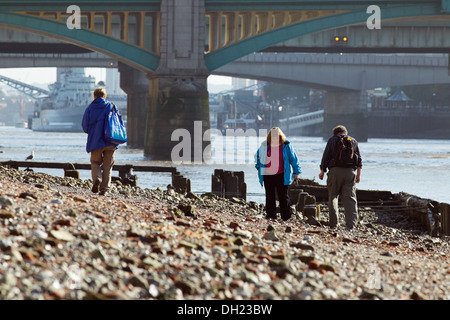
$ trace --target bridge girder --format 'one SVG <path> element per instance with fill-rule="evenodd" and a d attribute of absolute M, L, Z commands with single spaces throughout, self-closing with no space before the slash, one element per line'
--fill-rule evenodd
<path fill-rule="evenodd" d="M 138 69 L 147 71 L 156 69 L 159 63 L 159 57 L 156 55 L 142 48 L 127 43 L 111 36 L 105 35 L 91 30 L 81 29 L 76 30 L 67 28 L 67 25 L 57 21 L 31 16 L 13 13 L 0 13 L 0 25 L 8 26 L 14 28 L 52 37 L 59 40 L 71 43 L 90 50 L 99 52 L 118 60 L 120 60 Z"/>
<path fill-rule="evenodd" d="M 327 34 L 345 27 L 355 31 L 355 25 L 359 25 L 363 29 L 368 18 L 367 7 L 374 4 L 370 1 L 302 0 L 286 0 L 279 2 L 264 0 L 241 0 L 237 2 L 229 0 L 205 0 L 205 23 L 208 31 L 204 59 L 208 71 L 213 71 L 227 63 L 253 52 L 281 46 L 287 48 L 286 43 L 295 39 L 309 39 L 318 33 Z M 156 70 L 160 60 L 160 31 L 161 0 L 105 1 L 78 0 L 77 4 L 81 10 L 81 30 L 69 30 L 64 23 L 71 14 L 66 12 L 67 7 L 73 4 L 73 1 L 0 1 L 0 25 L 25 30 L 52 37 L 92 50 L 103 53 L 148 73 Z M 449 0 L 383 0 L 376 2 L 381 11 L 382 23 L 387 22 L 395 25 L 399 20 L 407 18 L 435 20 L 442 18 L 449 20 L 445 14 L 450 11 Z M 323 43 L 317 47 L 307 46 L 312 51 L 321 48 L 331 49 Z M 368 39 L 376 38 L 376 33 L 380 30 L 372 30 Z M 347 48 L 359 49 L 358 43 L 353 42 Z M 371 39 L 367 46 L 368 50 L 376 47 Z M 406 45 L 403 50 L 411 49 Z M 399 49 L 395 46 L 392 51 Z"/>
<path fill-rule="evenodd" d="M 332 14 L 302 21 L 275 29 L 269 30 L 267 32 L 256 34 L 246 39 L 232 43 L 218 50 L 209 53 L 205 55 L 205 62 L 209 70 L 214 70 L 236 59 L 249 54 L 289 40 L 323 31 L 336 29 L 348 26 L 360 25 L 363 29 L 369 16 L 366 8 L 348 11 L 341 13 Z M 392 21 L 398 19 L 421 17 L 429 17 L 429 19 L 442 18 L 443 14 L 440 2 L 434 1 L 425 2 L 423 1 L 417 1 L 412 5 L 397 5 L 386 5 L 381 7 L 382 16 L 382 21 Z"/>
<path fill-rule="evenodd" d="M 450 52 L 450 16 L 444 16 L 446 25 L 418 25 L 415 23 L 410 25 L 394 26 L 383 26 L 382 30 L 369 30 L 363 26 L 348 26 L 310 34 L 292 39 L 260 50 L 262 52 L 300 52 L 353 53 L 446 53 Z M 345 36 L 349 39 L 344 45 L 336 44 L 334 40 L 335 36 Z"/>

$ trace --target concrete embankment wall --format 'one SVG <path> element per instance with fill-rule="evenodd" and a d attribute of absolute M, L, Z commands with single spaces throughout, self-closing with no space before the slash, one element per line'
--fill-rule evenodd
<path fill-rule="evenodd" d="M 418 112 L 412 112 L 407 115 L 392 111 L 378 111 L 369 113 L 368 130 L 368 134 L 369 138 L 401 138 L 432 139 L 449 139 L 450 135 L 450 113 L 426 111 Z"/>
<path fill-rule="evenodd" d="M 407 114 L 403 112 L 393 111 L 377 111 L 368 113 L 367 130 L 368 139 L 373 138 L 424 139 L 450 139 L 450 112 L 434 112 L 430 111 L 414 112 Z M 283 128 L 288 135 L 311 136 L 328 136 L 332 133 L 328 130 L 324 130 L 323 124 L 316 124 L 297 129 L 293 129 L 288 132 L 287 128 Z"/>

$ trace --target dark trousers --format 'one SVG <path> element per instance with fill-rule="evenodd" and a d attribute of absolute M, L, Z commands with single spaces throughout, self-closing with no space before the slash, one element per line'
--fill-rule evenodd
<path fill-rule="evenodd" d="M 288 194 L 288 186 L 284 184 L 284 175 L 282 172 L 281 174 L 271 175 L 263 175 L 266 198 L 266 218 L 277 218 L 276 203 L 276 195 L 277 193 L 280 206 L 280 215 L 283 220 L 288 220 L 291 216 L 290 200 Z"/>

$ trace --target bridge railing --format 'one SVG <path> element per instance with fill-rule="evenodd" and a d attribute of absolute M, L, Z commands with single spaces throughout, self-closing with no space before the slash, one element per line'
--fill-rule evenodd
<path fill-rule="evenodd" d="M 293 129 L 302 127 L 314 124 L 322 123 L 323 121 L 323 117 L 324 111 L 322 110 L 318 110 L 320 111 L 316 111 L 308 113 L 279 120 L 280 126 L 283 127 L 287 127 L 289 124 L 289 128 Z"/>
<path fill-rule="evenodd" d="M 297 53 L 254 53 L 236 60 L 241 62 L 292 63 L 332 64 L 348 64 L 373 65 L 420 66 L 425 66 L 448 67 L 448 54 L 442 54 L 419 55 L 407 54 L 385 54 L 387 55 L 379 54 L 374 55 L 362 54 L 349 54 Z"/>

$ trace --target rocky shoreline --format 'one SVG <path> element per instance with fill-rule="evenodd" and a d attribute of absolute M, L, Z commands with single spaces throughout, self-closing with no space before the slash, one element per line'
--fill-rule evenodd
<path fill-rule="evenodd" d="M 84 299 L 167 300 L 296 300 L 350 300 L 373 299 L 404 300 L 411 299 L 450 300 L 450 236 L 432 237 L 418 224 L 399 213 L 376 211 L 369 207 L 360 207 L 360 221 L 356 231 L 332 230 L 326 226 L 327 208 L 322 208 L 323 223 L 319 226 L 307 224 L 299 213 L 287 222 L 265 220 L 262 205 L 237 199 L 227 200 L 212 195 L 180 194 L 170 187 L 152 190 L 115 184 L 108 196 L 99 196 L 90 191 L 92 182 L 0 167 L 0 298 L 7 300 L 17 299 L 48 300 L 57 299 L 80 300 Z"/>

